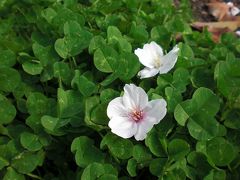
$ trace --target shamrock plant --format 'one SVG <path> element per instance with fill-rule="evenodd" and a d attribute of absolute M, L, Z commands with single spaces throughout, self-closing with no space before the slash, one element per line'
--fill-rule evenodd
<path fill-rule="evenodd" d="M 51 180 L 56 179 L 110 180 L 121 179 L 239 179 L 240 173 L 240 56 L 240 40 L 232 34 L 223 34 L 216 45 L 208 31 L 198 32 L 189 27 L 192 20 L 190 1 L 186 0 L 179 1 L 167 0 L 77 0 L 7 0 L 2 0 L 0 6 L 0 179 L 6 180 L 43 179 Z"/>

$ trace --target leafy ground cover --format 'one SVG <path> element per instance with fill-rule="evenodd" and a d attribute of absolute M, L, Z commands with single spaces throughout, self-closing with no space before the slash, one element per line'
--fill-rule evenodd
<path fill-rule="evenodd" d="M 0 5 L 0 167 L 0 178 L 6 180 L 42 179 L 51 180 L 81 179 L 85 180 L 102 179 L 100 180 L 128 179 L 240 179 L 240 70 L 240 41 L 234 34 L 228 33 L 222 35 L 218 44 L 213 41 L 210 33 L 205 30 L 203 32 L 193 31 L 189 25 L 192 19 L 189 0 L 181 0 L 176 7 L 172 0 L 77 0 L 1 0 Z M 113 134 L 108 126 L 109 120 L 106 113 L 108 102 L 122 94 L 124 85 L 128 83 L 133 83 L 143 88 L 148 94 L 150 100 L 163 97 L 167 102 L 167 116 L 149 132 L 144 141 L 137 141 L 133 138 L 124 139 Z M 137 74 L 142 67 L 133 51 L 151 41 L 155 41 L 168 51 L 177 44 L 180 49 L 177 64 L 169 73 L 146 79 L 138 79 Z"/>

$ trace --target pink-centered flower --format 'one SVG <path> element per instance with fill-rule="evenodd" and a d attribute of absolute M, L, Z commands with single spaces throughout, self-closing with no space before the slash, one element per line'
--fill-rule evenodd
<path fill-rule="evenodd" d="M 159 73 L 160 74 L 164 74 L 170 71 L 174 66 L 177 61 L 179 48 L 178 49 L 177 45 L 168 53 L 165 55 L 164 56 L 162 48 L 159 45 L 154 42 L 152 42 L 148 44 L 144 44 L 143 49 L 138 48 L 133 52 L 138 56 L 140 63 L 144 65 L 145 67 L 143 70 L 139 71 L 138 76 L 140 76 L 141 79 L 146 78 L 152 77 Z"/>
<path fill-rule="evenodd" d="M 159 99 L 148 101 L 148 97 L 145 91 L 140 87 L 138 87 L 133 84 L 126 84 L 124 87 L 124 94 L 122 97 L 118 97 L 112 100 L 109 104 L 107 108 L 107 114 L 110 119 L 108 124 L 112 132 L 117 135 L 123 138 L 129 138 L 134 136 L 137 141 L 142 140 L 146 138 L 147 134 L 152 128 L 154 124 L 158 124 L 164 117 L 167 111 L 166 106 L 168 105 L 164 99 Z"/>

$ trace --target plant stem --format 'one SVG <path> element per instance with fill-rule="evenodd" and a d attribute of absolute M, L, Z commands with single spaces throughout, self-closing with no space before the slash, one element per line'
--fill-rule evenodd
<path fill-rule="evenodd" d="M 43 180 L 41 177 L 31 173 L 30 173 L 26 174 L 26 175 L 36 179 Z"/>

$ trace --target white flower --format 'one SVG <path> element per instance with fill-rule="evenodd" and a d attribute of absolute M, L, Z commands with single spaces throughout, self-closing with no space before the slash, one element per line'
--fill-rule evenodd
<path fill-rule="evenodd" d="M 167 111 L 166 107 L 167 105 L 166 100 L 162 99 L 153 100 L 149 102 L 148 97 L 146 93 L 142 88 L 138 87 L 133 84 L 126 84 L 124 87 L 124 94 L 122 97 L 118 97 L 112 100 L 108 105 L 107 110 L 107 114 L 110 119 L 108 124 L 112 132 L 117 135 L 123 138 L 129 138 L 134 136 L 137 141 L 142 140 L 146 138 L 147 134 L 152 128 L 154 124 L 158 124 L 164 117 Z"/>
<path fill-rule="evenodd" d="M 139 48 L 134 51 L 134 52 L 138 57 L 141 64 L 142 64 L 146 67 L 138 73 L 138 77 L 139 75 L 141 79 L 144 78 L 152 77 L 159 73 L 160 74 L 164 74 L 171 70 L 174 66 L 177 60 L 179 48 L 178 49 L 177 44 L 168 54 L 164 55 L 163 56 L 163 51 L 161 47 L 157 44 L 154 42 L 149 43 L 151 44 L 145 44 L 142 49 Z"/>

